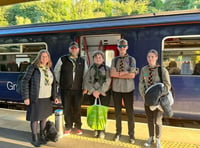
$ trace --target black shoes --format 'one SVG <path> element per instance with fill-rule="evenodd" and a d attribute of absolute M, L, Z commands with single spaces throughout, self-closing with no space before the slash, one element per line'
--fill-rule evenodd
<path fill-rule="evenodd" d="M 40 143 L 42 144 L 46 144 L 47 143 L 45 134 L 44 130 L 42 131 L 41 129 L 40 134 Z"/>
<path fill-rule="evenodd" d="M 34 145 L 36 147 L 40 147 L 40 143 L 38 137 L 38 135 L 36 134 L 32 134 L 32 143 L 31 141 L 32 145 Z"/>

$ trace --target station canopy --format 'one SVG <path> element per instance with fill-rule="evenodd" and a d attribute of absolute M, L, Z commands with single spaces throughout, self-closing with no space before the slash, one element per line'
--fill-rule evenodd
<path fill-rule="evenodd" d="M 21 3 L 33 1 L 37 1 L 35 0 L 0 0 L 0 6 L 12 5 L 13 4 Z"/>

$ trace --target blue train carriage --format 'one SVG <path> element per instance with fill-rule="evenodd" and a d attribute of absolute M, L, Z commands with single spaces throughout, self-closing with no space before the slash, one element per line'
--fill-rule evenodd
<path fill-rule="evenodd" d="M 24 71 L 25 67 L 33 60 L 40 49 L 46 49 L 50 52 L 54 65 L 60 56 L 67 53 L 70 41 L 75 40 L 79 42 L 81 51 L 81 56 L 85 56 L 89 65 L 92 63 L 91 54 L 94 50 L 101 50 L 105 52 L 107 65 L 111 65 L 111 59 L 118 55 L 116 41 L 121 38 L 126 38 L 129 42 L 129 48 L 128 53 L 136 58 L 137 62 L 137 66 L 139 69 L 145 65 L 146 65 L 146 54 L 149 49 L 156 49 L 160 53 L 159 58 L 159 62 L 169 70 L 172 83 L 175 90 L 175 104 L 172 106 L 175 113 L 174 118 L 195 119 L 200 119 L 200 100 L 200 80 L 198 70 L 198 64 L 200 60 L 200 15 L 198 11 L 196 12 L 189 12 L 182 14 L 177 13 L 173 14 L 165 14 L 167 13 L 144 15 L 140 16 L 118 17 L 86 20 L 67 22 L 52 23 L 42 24 L 38 24 L 0 28 L 0 62 L 1 66 L 0 79 L 0 97 L 1 101 L 11 101 L 20 102 L 22 101 L 20 97 L 16 92 L 16 80 L 19 73 Z M 137 113 L 144 113 L 143 102 L 136 87 L 135 101 L 134 106 Z M 136 86 L 138 86 L 138 75 L 136 78 Z M 20 67 L 24 62 L 24 67 L 22 71 Z M 10 68 L 9 63 L 12 68 Z"/>

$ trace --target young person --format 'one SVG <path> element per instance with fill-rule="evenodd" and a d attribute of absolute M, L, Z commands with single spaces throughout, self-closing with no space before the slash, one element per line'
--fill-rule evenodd
<path fill-rule="evenodd" d="M 112 60 L 111 69 L 111 76 L 113 80 L 112 85 L 113 97 L 115 109 L 116 123 L 116 134 L 114 138 L 114 142 L 120 140 L 121 132 L 122 131 L 121 120 L 122 99 L 123 99 L 125 106 L 128 119 L 128 132 L 130 140 L 130 143 L 134 144 L 135 143 L 134 130 L 134 113 L 133 109 L 134 97 L 134 91 L 135 87 L 134 83 L 134 79 L 137 72 L 136 69 L 136 61 L 134 57 L 130 56 L 127 54 L 128 46 L 128 41 L 124 39 L 122 39 L 118 41 L 117 47 L 120 55 Z"/>
<path fill-rule="evenodd" d="M 143 99 L 144 99 L 145 94 L 145 90 L 149 87 L 161 81 L 159 76 L 158 67 L 160 67 L 157 63 L 158 57 L 158 53 L 156 50 L 152 49 L 147 54 L 147 59 L 148 65 L 144 66 L 141 71 L 139 81 L 139 91 Z M 145 104 L 145 110 L 148 122 L 149 137 L 147 141 L 146 141 L 144 145 L 147 147 L 150 147 L 154 141 L 154 133 L 156 136 L 155 135 L 156 140 L 156 146 L 157 148 L 161 148 L 160 138 L 161 138 L 162 121 L 163 113 L 162 109 L 158 106 L 159 107 L 151 106 L 146 106 Z M 168 92 L 170 90 L 171 86 L 169 74 L 166 68 L 163 67 L 161 68 L 162 72 L 162 76 L 164 87 L 164 94 Z"/>
<path fill-rule="evenodd" d="M 46 125 L 46 121 L 48 117 L 52 114 L 53 110 L 52 109 L 52 101 L 53 101 L 57 104 L 58 102 L 56 88 L 56 81 L 54 75 L 54 74 L 51 68 L 52 64 L 51 60 L 50 55 L 47 50 L 41 50 L 32 64 L 27 67 L 24 77 L 22 79 L 22 98 L 27 106 L 27 114 L 26 118 L 29 122 L 30 120 L 30 125 L 32 133 L 32 144 L 37 147 L 39 147 L 41 143 L 42 144 L 46 144 L 46 141 L 44 131 Z M 40 140 L 38 137 L 38 121 L 40 124 Z"/>
<path fill-rule="evenodd" d="M 95 51 L 93 54 L 93 56 L 94 64 L 91 65 L 86 75 L 84 82 L 84 90 L 85 88 L 84 94 L 88 95 L 89 100 L 91 105 L 93 105 L 95 101 L 95 99 L 99 98 L 101 103 L 101 105 L 108 106 L 110 101 L 110 83 L 111 85 L 110 71 L 109 67 L 105 65 L 104 58 L 104 53 L 100 51 Z M 104 139 L 105 137 L 105 130 L 97 130 L 99 131 L 95 131 L 95 137 L 100 137 L 98 138 Z"/>

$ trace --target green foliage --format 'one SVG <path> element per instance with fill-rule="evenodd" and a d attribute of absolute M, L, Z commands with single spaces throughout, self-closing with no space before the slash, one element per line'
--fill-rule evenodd
<path fill-rule="evenodd" d="M 164 10 L 167 11 L 180 10 L 184 10 L 188 9 L 189 3 L 190 5 L 190 0 L 166 0 L 165 4 L 164 5 Z"/>
<path fill-rule="evenodd" d="M 6 8 L 2 7 L 0 7 L 0 26 L 7 26 L 8 24 L 7 19 L 5 17 Z"/>
<path fill-rule="evenodd" d="M 17 25 L 35 23 L 55 22 L 62 21 L 67 21 L 85 19 L 103 17 L 119 16 L 128 15 L 133 15 L 151 13 L 163 11 L 180 10 L 191 9 L 195 9 L 200 8 L 200 0 L 142 0 L 42 0 L 42 1 L 23 3 L 11 6 L 4 7 L 0 7 L 1 11 L 0 12 L 0 26 Z"/>

